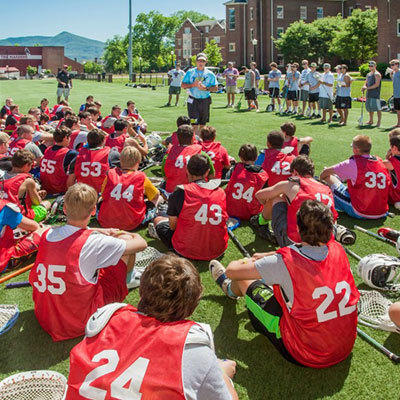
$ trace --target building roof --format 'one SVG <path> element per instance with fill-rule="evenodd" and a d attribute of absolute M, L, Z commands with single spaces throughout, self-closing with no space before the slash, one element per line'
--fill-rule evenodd
<path fill-rule="evenodd" d="M 0 67 L 0 73 L 13 72 L 19 72 L 19 69 L 15 67 Z"/>
<path fill-rule="evenodd" d="M 222 25 L 220 26 L 224 28 L 225 23 L 225 19 L 221 19 L 219 20 L 204 20 L 198 23 L 193 24 L 197 27 L 208 26 L 214 27 L 216 24 Z"/>

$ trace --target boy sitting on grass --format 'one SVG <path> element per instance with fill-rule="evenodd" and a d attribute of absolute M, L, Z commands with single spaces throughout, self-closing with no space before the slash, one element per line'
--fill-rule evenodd
<path fill-rule="evenodd" d="M 141 156 L 139 151 L 135 147 L 127 146 L 122 150 L 120 160 L 121 168 L 110 169 L 103 184 L 102 199 L 98 216 L 98 220 L 101 226 L 105 228 L 114 228 L 123 229 L 129 231 L 135 229 L 146 220 L 147 206 L 145 201 L 145 197 L 156 206 L 160 195 L 158 191 L 146 176 L 144 172 L 138 171 Z"/>
<path fill-rule="evenodd" d="M 283 124 L 280 128 L 285 137 L 283 148 L 284 152 L 290 155 L 298 156 L 299 154 L 310 155 L 310 144 L 313 140 L 313 137 L 298 138 L 295 136 L 296 130 L 296 126 L 293 122 L 288 122 Z"/>
<path fill-rule="evenodd" d="M 138 308 L 125 304 L 113 304 L 98 310 L 90 319 L 87 325 L 85 339 L 72 349 L 70 357 L 70 370 L 66 400 L 80 400 L 92 398 L 111 398 L 120 393 L 116 398 L 166 400 L 190 399 L 205 400 L 237 400 L 238 397 L 231 380 L 235 376 L 236 362 L 228 360 L 218 360 L 215 354 L 210 326 L 188 320 L 198 305 L 202 295 L 202 286 L 198 271 L 188 260 L 172 255 L 165 255 L 148 266 L 142 276 L 139 290 L 140 298 Z M 112 372 L 98 375 L 89 385 L 89 375 L 97 368 L 103 366 L 106 359 L 115 366 Z M 100 318 L 106 314 L 108 318 Z M 97 394 L 93 397 L 94 389 Z"/>
<path fill-rule="evenodd" d="M 172 146 L 179 145 L 178 137 L 176 132 L 177 131 L 173 132 L 171 136 L 167 137 L 162 143 L 163 143 L 163 145 L 167 147 L 167 151 L 169 151 Z M 191 121 L 189 117 L 185 116 L 179 116 L 176 122 L 178 128 L 182 125 L 191 125 Z M 193 132 L 193 144 L 197 144 L 201 141 L 200 140 L 195 134 L 195 132 Z"/>
<path fill-rule="evenodd" d="M 251 323 L 256 331 L 266 336 L 286 360 L 295 364 L 316 368 L 325 368 L 336 364 L 346 359 L 352 351 L 356 337 L 358 292 L 345 251 L 340 244 L 332 239 L 333 227 L 332 213 L 326 205 L 315 200 L 306 200 L 297 212 L 297 222 L 302 244 L 282 248 L 275 252 L 256 254 L 251 259 L 232 261 L 226 269 L 215 259 L 210 264 L 210 271 L 213 278 L 227 296 L 233 299 L 243 296 L 245 297 Z"/>
<path fill-rule="evenodd" d="M 400 129 L 396 128 L 390 132 L 389 137 L 390 149 L 386 157 L 386 160 L 383 161 L 391 176 L 391 183 L 389 189 L 389 198 L 388 203 L 394 205 L 395 209 L 400 209 L 400 148 Z"/>
<path fill-rule="evenodd" d="M 35 315 L 43 329 L 56 341 L 78 337 L 84 334 L 86 322 L 98 308 L 110 303 L 123 302 L 128 292 L 126 284 L 127 274 L 134 267 L 135 254 L 148 247 L 145 241 L 139 234 L 123 232 L 113 229 L 89 229 L 87 226 L 90 218 L 96 214 L 97 194 L 93 188 L 85 184 L 78 183 L 69 188 L 64 198 L 64 212 L 67 218 L 67 224 L 49 229 L 43 234 L 34 266 L 30 273 L 29 280 L 32 286 Z"/>
<path fill-rule="evenodd" d="M 255 195 L 259 190 L 266 186 L 268 175 L 260 166 L 255 166 L 254 164 L 257 157 L 257 148 L 251 144 L 245 144 L 241 146 L 238 154 L 241 161 L 235 165 L 228 184 L 225 190 L 226 194 L 226 202 L 228 215 L 239 218 L 243 220 L 249 220 L 253 215 L 257 215 L 261 212 L 263 207 L 256 198 Z"/>

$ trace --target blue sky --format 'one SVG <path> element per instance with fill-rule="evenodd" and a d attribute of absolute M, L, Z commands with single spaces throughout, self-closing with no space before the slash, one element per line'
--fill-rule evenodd
<path fill-rule="evenodd" d="M 6 12 L 1 19 L 0 28 L 0 39 L 11 37 L 38 35 L 52 36 L 62 31 L 66 31 L 86 37 L 104 41 L 116 34 L 126 33 L 128 22 L 128 0 L 69 0 L 47 1 L 12 0 L 6 8 Z M 147 12 L 151 10 L 156 10 L 166 15 L 178 10 L 186 9 L 198 11 L 217 18 L 224 18 L 224 11 L 223 0 L 203 0 L 199 3 L 186 0 L 133 0 L 133 17 L 142 12 Z"/>

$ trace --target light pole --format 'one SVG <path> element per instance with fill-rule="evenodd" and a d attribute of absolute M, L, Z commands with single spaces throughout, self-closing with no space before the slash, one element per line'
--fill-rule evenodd
<path fill-rule="evenodd" d="M 175 54 L 174 50 L 171 50 L 170 55 L 171 53 L 172 65 L 172 70 L 174 67 L 174 54 Z"/>
<path fill-rule="evenodd" d="M 257 64 L 257 55 L 256 53 L 258 41 L 256 38 L 253 38 L 252 43 L 254 47 L 254 60 Z"/>
<path fill-rule="evenodd" d="M 131 83 L 133 79 L 133 75 L 132 56 L 132 0 L 129 0 L 129 47 L 128 52 L 129 72 L 129 80 Z"/>

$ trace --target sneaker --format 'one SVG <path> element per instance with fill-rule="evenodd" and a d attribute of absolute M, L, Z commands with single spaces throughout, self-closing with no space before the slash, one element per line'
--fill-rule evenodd
<path fill-rule="evenodd" d="M 256 112 L 259 113 L 261 111 L 258 109 L 256 109 Z"/>
<path fill-rule="evenodd" d="M 166 107 L 170 107 L 172 105 L 170 103 L 166 103 L 165 106 Z"/>
<path fill-rule="evenodd" d="M 271 231 L 269 227 L 269 224 L 261 225 L 260 226 L 259 220 L 259 216 L 258 214 L 254 216 L 249 220 L 249 222 L 250 226 L 254 229 L 256 233 L 259 237 L 272 243 L 275 244 L 277 243 L 274 235 Z"/>
<path fill-rule="evenodd" d="M 126 284 L 128 289 L 132 289 L 136 288 L 140 286 L 140 280 L 143 273 L 143 271 L 138 269 L 134 268 L 127 274 Z"/>
<path fill-rule="evenodd" d="M 156 230 L 155 226 L 153 222 L 152 222 L 148 224 L 148 232 L 149 236 L 156 239 L 160 239 L 156 231 Z"/>
<path fill-rule="evenodd" d="M 219 261 L 215 260 L 211 260 L 209 265 L 209 269 L 213 279 L 221 288 L 225 295 L 230 298 L 233 299 L 238 299 L 235 297 L 230 296 L 229 297 L 227 288 L 231 281 L 230 279 L 226 277 L 226 270 L 225 268 Z"/>

